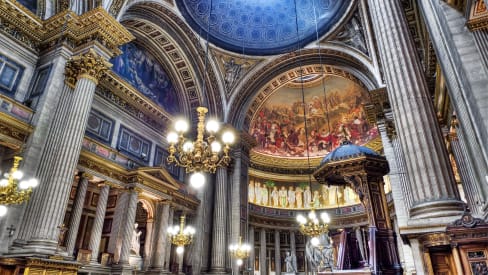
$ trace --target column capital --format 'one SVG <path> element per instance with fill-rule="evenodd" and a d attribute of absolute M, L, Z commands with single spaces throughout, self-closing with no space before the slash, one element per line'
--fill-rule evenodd
<path fill-rule="evenodd" d="M 94 176 L 91 174 L 87 172 L 83 171 L 81 173 L 80 171 L 79 177 L 80 175 L 80 179 L 84 179 L 85 178 L 89 180 L 92 180 Z"/>
<path fill-rule="evenodd" d="M 112 67 L 112 64 L 106 60 L 103 56 L 99 55 L 92 47 L 87 52 L 73 57 L 67 62 L 65 72 L 65 81 L 68 86 L 74 87 L 78 79 L 82 78 L 86 78 L 91 80 L 97 84 L 99 79 L 103 76 L 106 71 Z"/>

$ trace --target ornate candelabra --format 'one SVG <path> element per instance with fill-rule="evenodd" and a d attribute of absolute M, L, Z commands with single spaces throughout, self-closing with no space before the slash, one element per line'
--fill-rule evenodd
<path fill-rule="evenodd" d="M 38 184 L 37 179 L 21 180 L 23 177 L 23 172 L 18 169 L 22 157 L 18 156 L 15 156 L 13 165 L 8 173 L 3 174 L 4 178 L 0 180 L 0 216 L 7 214 L 7 209 L 6 205 L 15 204 L 19 204 L 29 200 L 30 196 L 32 192 L 32 188 L 35 188 Z"/>
<path fill-rule="evenodd" d="M 239 240 L 237 244 L 231 244 L 229 247 L 230 253 L 233 258 L 237 259 L 237 265 L 240 266 L 243 264 L 243 260 L 249 257 L 251 249 L 250 245 L 246 243 L 242 244 L 242 238 L 243 237 L 239 236 Z"/>
<path fill-rule="evenodd" d="M 193 235 L 195 234 L 195 229 L 191 226 L 186 226 L 185 228 L 185 217 L 183 214 L 180 218 L 180 225 L 176 225 L 168 228 L 168 232 L 170 239 L 171 243 L 177 246 L 176 253 L 180 254 L 184 252 L 184 246 L 187 245 L 191 244 L 193 239 Z"/>
<path fill-rule="evenodd" d="M 167 158 L 167 163 L 174 163 L 179 166 L 185 167 L 186 173 L 193 173 L 190 179 L 190 183 L 195 187 L 201 187 L 206 179 L 202 173 L 206 172 L 215 173 L 217 167 L 229 165 L 230 159 L 229 154 L 230 146 L 235 140 L 234 134 L 230 131 L 226 131 L 222 134 L 221 139 L 224 146 L 217 140 L 216 135 L 219 130 L 219 123 L 215 120 L 209 120 L 205 126 L 205 116 L 208 111 L 206 107 L 197 107 L 198 114 L 197 137 L 195 141 L 185 139 L 184 134 L 188 131 L 189 127 L 187 122 L 183 120 L 176 121 L 175 126 L 175 132 L 168 133 L 167 138 L 169 145 L 169 155 Z M 204 140 L 204 135 L 205 127 L 208 135 Z"/>
<path fill-rule="evenodd" d="M 300 225 L 299 230 L 304 235 L 312 237 L 312 244 L 317 241 L 318 241 L 317 237 L 323 234 L 328 232 L 328 224 L 330 221 L 329 215 L 325 212 L 320 212 L 320 219 L 317 215 L 313 207 L 306 217 L 301 214 L 297 215 L 297 220 Z"/>

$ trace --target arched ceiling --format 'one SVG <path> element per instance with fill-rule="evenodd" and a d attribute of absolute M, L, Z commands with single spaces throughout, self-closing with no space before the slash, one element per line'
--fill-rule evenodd
<path fill-rule="evenodd" d="M 355 1 L 343 0 L 297 0 L 273 0 L 262 1 L 256 0 L 231 0 L 223 1 L 201 0 L 182 0 L 177 2 L 178 7 L 185 19 L 193 29 L 203 37 L 207 37 L 213 43 L 221 48 L 238 53 L 244 53 L 248 55 L 269 55 L 287 53 L 295 50 L 317 39 L 317 34 L 321 36 L 332 30 L 346 15 L 349 8 Z"/>

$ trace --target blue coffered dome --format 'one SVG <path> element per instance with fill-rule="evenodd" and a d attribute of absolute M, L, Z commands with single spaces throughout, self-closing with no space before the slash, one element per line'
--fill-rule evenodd
<path fill-rule="evenodd" d="M 316 40 L 316 26 L 320 35 L 324 34 L 343 18 L 353 1 L 349 0 L 182 0 L 177 2 L 179 9 L 192 28 L 203 37 L 207 37 L 207 29 L 209 28 L 208 38 L 214 44 L 227 50 L 250 55 L 268 55 L 279 54 L 296 50 L 299 42 L 301 47 L 308 43 Z M 211 10 L 210 27 L 207 19 Z M 297 33 L 297 22 L 298 24 L 298 36 Z"/>
<path fill-rule="evenodd" d="M 340 146 L 324 157 L 319 165 L 321 166 L 329 162 L 343 160 L 357 157 L 362 156 L 382 156 L 371 149 L 367 147 L 355 145 L 350 143 L 347 143 Z"/>

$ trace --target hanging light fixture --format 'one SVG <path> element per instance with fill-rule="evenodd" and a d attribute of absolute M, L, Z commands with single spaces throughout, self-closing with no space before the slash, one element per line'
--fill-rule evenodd
<path fill-rule="evenodd" d="M 236 262 L 239 267 L 243 264 L 243 260 L 248 258 L 250 255 L 251 247 L 252 246 L 246 243 L 242 244 L 242 238 L 243 237 L 239 236 L 239 240 L 237 244 L 231 244 L 229 247 L 230 254 L 232 258 L 236 259 Z"/>
<path fill-rule="evenodd" d="M 22 157 L 18 156 L 14 156 L 14 160 L 13 165 L 8 173 L 5 173 L 0 181 L 0 216 L 4 216 L 7 212 L 7 205 L 16 204 L 20 204 L 24 202 L 29 200 L 33 188 L 35 188 L 38 184 L 38 180 L 34 178 L 27 180 L 22 180 L 23 176 L 23 172 L 19 170 L 19 165 Z"/>
<path fill-rule="evenodd" d="M 217 167 L 224 167 L 229 165 L 231 159 L 229 155 L 230 145 L 234 142 L 235 138 L 234 133 L 229 130 L 223 132 L 220 136 L 222 143 L 217 139 L 220 123 L 216 120 L 209 120 L 205 125 L 205 117 L 209 109 L 202 106 L 196 109 L 198 115 L 197 134 L 197 138 L 193 141 L 184 137 L 184 135 L 189 129 L 189 123 L 185 120 L 177 120 L 174 126 L 174 132 L 168 133 L 167 138 L 169 145 L 169 155 L 167 159 L 167 163 L 172 163 L 185 168 L 186 173 L 193 173 L 190 177 L 190 183 L 193 187 L 198 188 L 202 187 L 205 181 L 205 177 L 203 173 L 215 173 Z M 207 27 L 204 72 L 202 79 L 202 93 L 205 97 L 206 87 L 206 81 L 209 46 L 210 17 L 212 10 L 212 0 L 210 4 Z M 208 135 L 205 139 L 205 129 Z"/>
<path fill-rule="evenodd" d="M 316 213 L 315 208 L 317 198 L 316 197 L 312 203 L 312 208 L 309 213 L 305 216 L 301 214 L 297 214 L 297 221 L 299 224 L 299 231 L 304 235 L 312 237 L 311 241 L 312 245 L 317 246 L 320 244 L 319 236 L 328 232 L 328 225 L 330 222 L 330 218 L 327 212 L 324 211 L 318 214 Z M 307 116 L 307 110 L 305 101 L 304 78 L 301 61 L 300 62 L 300 75 L 299 80 L 301 83 L 301 89 L 303 113 L 304 120 L 305 138 L 306 143 L 305 146 L 307 157 L 308 169 L 310 170 L 311 166 L 310 162 L 309 143 L 309 138 Z M 296 24 L 298 53 L 298 57 L 301 57 L 301 52 L 298 22 L 298 17 L 296 0 L 295 0 Z M 311 174 L 309 174 L 309 185 L 311 191 L 312 189 L 312 183 Z M 325 96 L 325 87 L 324 76 L 322 76 L 322 82 L 324 90 L 324 98 Z M 317 41 L 319 41 L 318 37 L 317 22 L 315 18 L 316 27 Z M 322 72 L 324 72 L 322 64 L 322 60 L 320 60 Z M 313 0 L 314 8 L 314 17 L 315 15 L 315 5 Z M 326 114 L 327 118 L 328 114 Z M 320 56 L 320 49 L 319 54 Z"/>
<path fill-rule="evenodd" d="M 195 233 L 195 229 L 191 226 L 186 226 L 185 228 L 185 215 L 181 215 L 183 216 L 180 216 L 180 225 L 178 225 L 172 226 L 168 228 L 168 232 L 170 239 L 171 243 L 177 246 L 176 252 L 181 255 L 184 251 L 184 246 L 191 244 L 193 240 L 193 237 Z"/>

